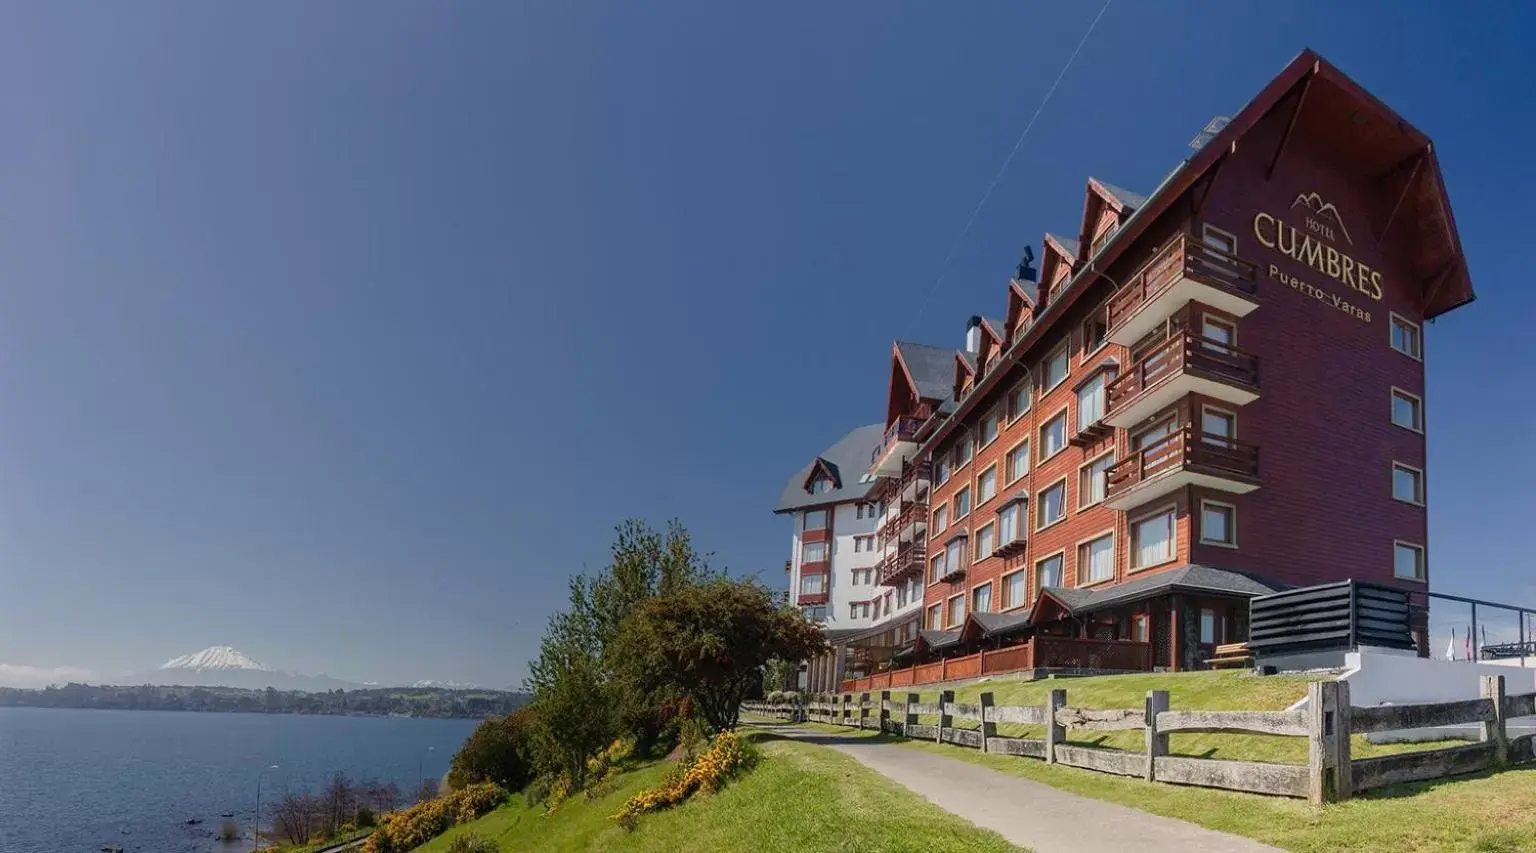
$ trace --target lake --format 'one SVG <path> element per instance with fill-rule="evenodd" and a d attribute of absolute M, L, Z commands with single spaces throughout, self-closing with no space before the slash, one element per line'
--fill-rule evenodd
<path fill-rule="evenodd" d="M 270 824 L 271 805 L 285 789 L 318 788 L 338 769 L 358 780 L 374 777 L 395 782 L 407 793 L 419 786 L 419 776 L 442 778 L 454 753 L 478 723 L 465 720 L 60 709 L 0 708 L 0 850 L 4 853 L 96 853 L 104 846 L 148 853 L 236 853 L 249 849 L 249 842 L 225 845 L 213 839 L 224 813 L 232 812 L 242 831 L 248 833 L 256 807 L 257 780 L 260 774 L 263 817 Z M 185 825 L 188 819 L 202 819 L 198 826 Z"/>

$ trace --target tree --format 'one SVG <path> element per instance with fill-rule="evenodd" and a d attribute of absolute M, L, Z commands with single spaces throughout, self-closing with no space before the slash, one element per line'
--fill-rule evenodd
<path fill-rule="evenodd" d="M 720 578 L 706 584 L 690 586 L 649 600 L 627 621 L 613 651 L 625 659 L 642 684 L 653 687 L 670 684 L 686 692 L 711 728 L 718 731 L 735 728 L 742 699 L 761 684 L 762 668 L 771 660 L 802 660 L 825 651 L 826 643 L 818 628 L 796 611 L 777 603 L 771 592 L 751 579 L 736 581 Z"/>
<path fill-rule="evenodd" d="M 416 790 L 413 798 L 415 803 L 423 803 L 437 798 L 439 791 L 439 786 L 437 780 L 430 778 L 424 778 L 420 783 Z"/>
<path fill-rule="evenodd" d="M 321 811 L 321 831 L 324 836 L 331 837 L 339 834 L 343 825 L 352 820 L 357 809 L 358 797 L 358 790 L 351 779 L 343 772 L 338 771 L 333 776 L 320 797 Z"/>
<path fill-rule="evenodd" d="M 306 845 L 315 838 L 323 811 L 323 805 L 317 797 L 307 791 L 300 792 L 286 792 L 276 805 L 273 813 L 273 828 L 276 835 L 294 846 Z"/>
<path fill-rule="evenodd" d="M 548 688 L 540 692 L 534 704 L 534 733 L 535 753 L 541 768 L 553 774 L 567 774 L 573 785 L 580 787 L 585 778 L 586 760 L 608 744 L 616 735 L 611 705 L 605 695 L 605 687 L 596 658 L 580 649 L 570 649 L 558 657 L 554 672 L 556 677 Z"/>
<path fill-rule="evenodd" d="M 521 790 L 533 777 L 535 711 L 529 706 L 504 717 L 487 719 L 479 725 L 452 759 L 447 779 L 449 786 L 456 790 L 477 782 L 495 782 L 508 791 Z"/>
<path fill-rule="evenodd" d="M 385 783 L 377 779 L 372 779 L 360 785 L 360 798 L 371 807 L 376 814 L 384 814 L 395 810 L 400 806 L 402 797 L 399 785 L 393 781 Z"/>

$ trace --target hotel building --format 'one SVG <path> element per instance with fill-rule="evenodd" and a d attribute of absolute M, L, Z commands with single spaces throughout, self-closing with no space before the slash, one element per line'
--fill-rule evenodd
<path fill-rule="evenodd" d="M 1354 578 L 1421 590 L 1429 585 L 1424 389 L 1425 323 L 1475 298 L 1439 166 L 1430 139 L 1317 55 L 1306 50 L 1145 197 L 1090 178 L 1078 222 L 1043 238 L 1038 276 L 1026 263 L 1008 284 L 1003 319 L 971 318 L 963 350 L 895 345 L 887 411 L 864 499 L 884 503 L 879 582 L 895 590 L 921 582 L 921 630 L 911 639 L 848 655 L 844 672 L 855 676 L 886 667 L 886 658 L 918 662 L 986 649 L 947 677 L 1023 668 L 1188 669 L 1201 667 L 1218 644 L 1248 640 L 1247 599 L 1280 589 Z"/>

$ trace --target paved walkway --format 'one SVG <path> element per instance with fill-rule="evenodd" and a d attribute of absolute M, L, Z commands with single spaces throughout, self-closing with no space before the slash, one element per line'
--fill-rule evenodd
<path fill-rule="evenodd" d="M 792 725 L 756 722 L 752 724 L 781 736 L 819 744 L 852 756 L 859 762 L 973 824 L 995 831 L 1012 843 L 1039 853 L 1071 853 L 1130 850 L 1144 853 L 1277 853 L 1279 849 L 1237 836 L 1103 801 L 1087 798 L 961 760 L 889 743 L 874 743 L 865 738 L 815 731 Z"/>

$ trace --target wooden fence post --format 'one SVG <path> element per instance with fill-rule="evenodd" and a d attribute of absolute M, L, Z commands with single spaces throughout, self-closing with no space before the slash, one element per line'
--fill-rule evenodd
<path fill-rule="evenodd" d="M 1146 765 L 1144 775 L 1145 780 L 1149 782 L 1156 781 L 1156 758 L 1168 755 L 1168 735 L 1159 733 L 1157 718 L 1158 714 L 1169 710 L 1169 695 L 1167 691 L 1148 691 L 1145 702 L 1146 729 L 1145 734 Z"/>
<path fill-rule="evenodd" d="M 920 702 L 920 695 L 916 693 L 907 693 L 905 713 L 902 734 L 905 737 L 912 737 L 911 733 L 912 727 L 918 725 L 918 716 L 913 708 Z"/>
<path fill-rule="evenodd" d="M 953 719 L 948 713 L 947 705 L 954 701 L 954 692 L 950 690 L 941 691 L 939 699 L 939 707 L 940 713 L 939 720 L 936 730 L 936 743 L 943 743 L 945 729 L 953 726 Z"/>
<path fill-rule="evenodd" d="M 1055 749 L 1057 745 L 1065 741 L 1065 728 L 1057 722 L 1057 712 L 1066 705 L 1066 690 L 1061 688 L 1051 690 L 1044 710 L 1046 715 L 1045 740 L 1045 759 L 1048 764 L 1056 763 Z"/>
<path fill-rule="evenodd" d="M 1316 805 L 1349 799 L 1352 794 L 1348 682 L 1322 681 L 1309 683 L 1307 715 L 1309 734 L 1309 801 Z"/>
<path fill-rule="evenodd" d="M 1491 700 L 1495 719 L 1482 723 L 1480 740 L 1485 743 L 1491 743 L 1494 748 L 1494 766 L 1502 766 L 1508 763 L 1508 742 L 1504 702 L 1506 696 L 1505 679 L 1501 674 L 1497 676 L 1482 676 L 1481 681 L 1481 694 L 1483 698 Z"/>
<path fill-rule="evenodd" d="M 989 740 L 997 737 L 997 727 L 995 722 L 988 720 L 989 713 L 994 706 L 995 698 L 993 692 L 983 692 L 980 696 L 981 719 L 982 717 L 981 732 L 982 741 L 981 748 L 983 753 L 987 753 L 989 749 Z"/>
<path fill-rule="evenodd" d="M 858 726 L 861 731 L 866 728 L 870 710 L 868 706 L 870 696 L 870 692 L 862 692 L 860 696 L 858 720 Z"/>
<path fill-rule="evenodd" d="M 842 696 L 840 712 L 838 721 L 840 725 L 849 726 L 852 724 L 852 694 L 845 692 Z"/>
<path fill-rule="evenodd" d="M 879 730 L 883 733 L 890 731 L 890 711 L 889 704 L 891 695 L 889 690 L 880 691 L 880 710 L 878 718 Z"/>

